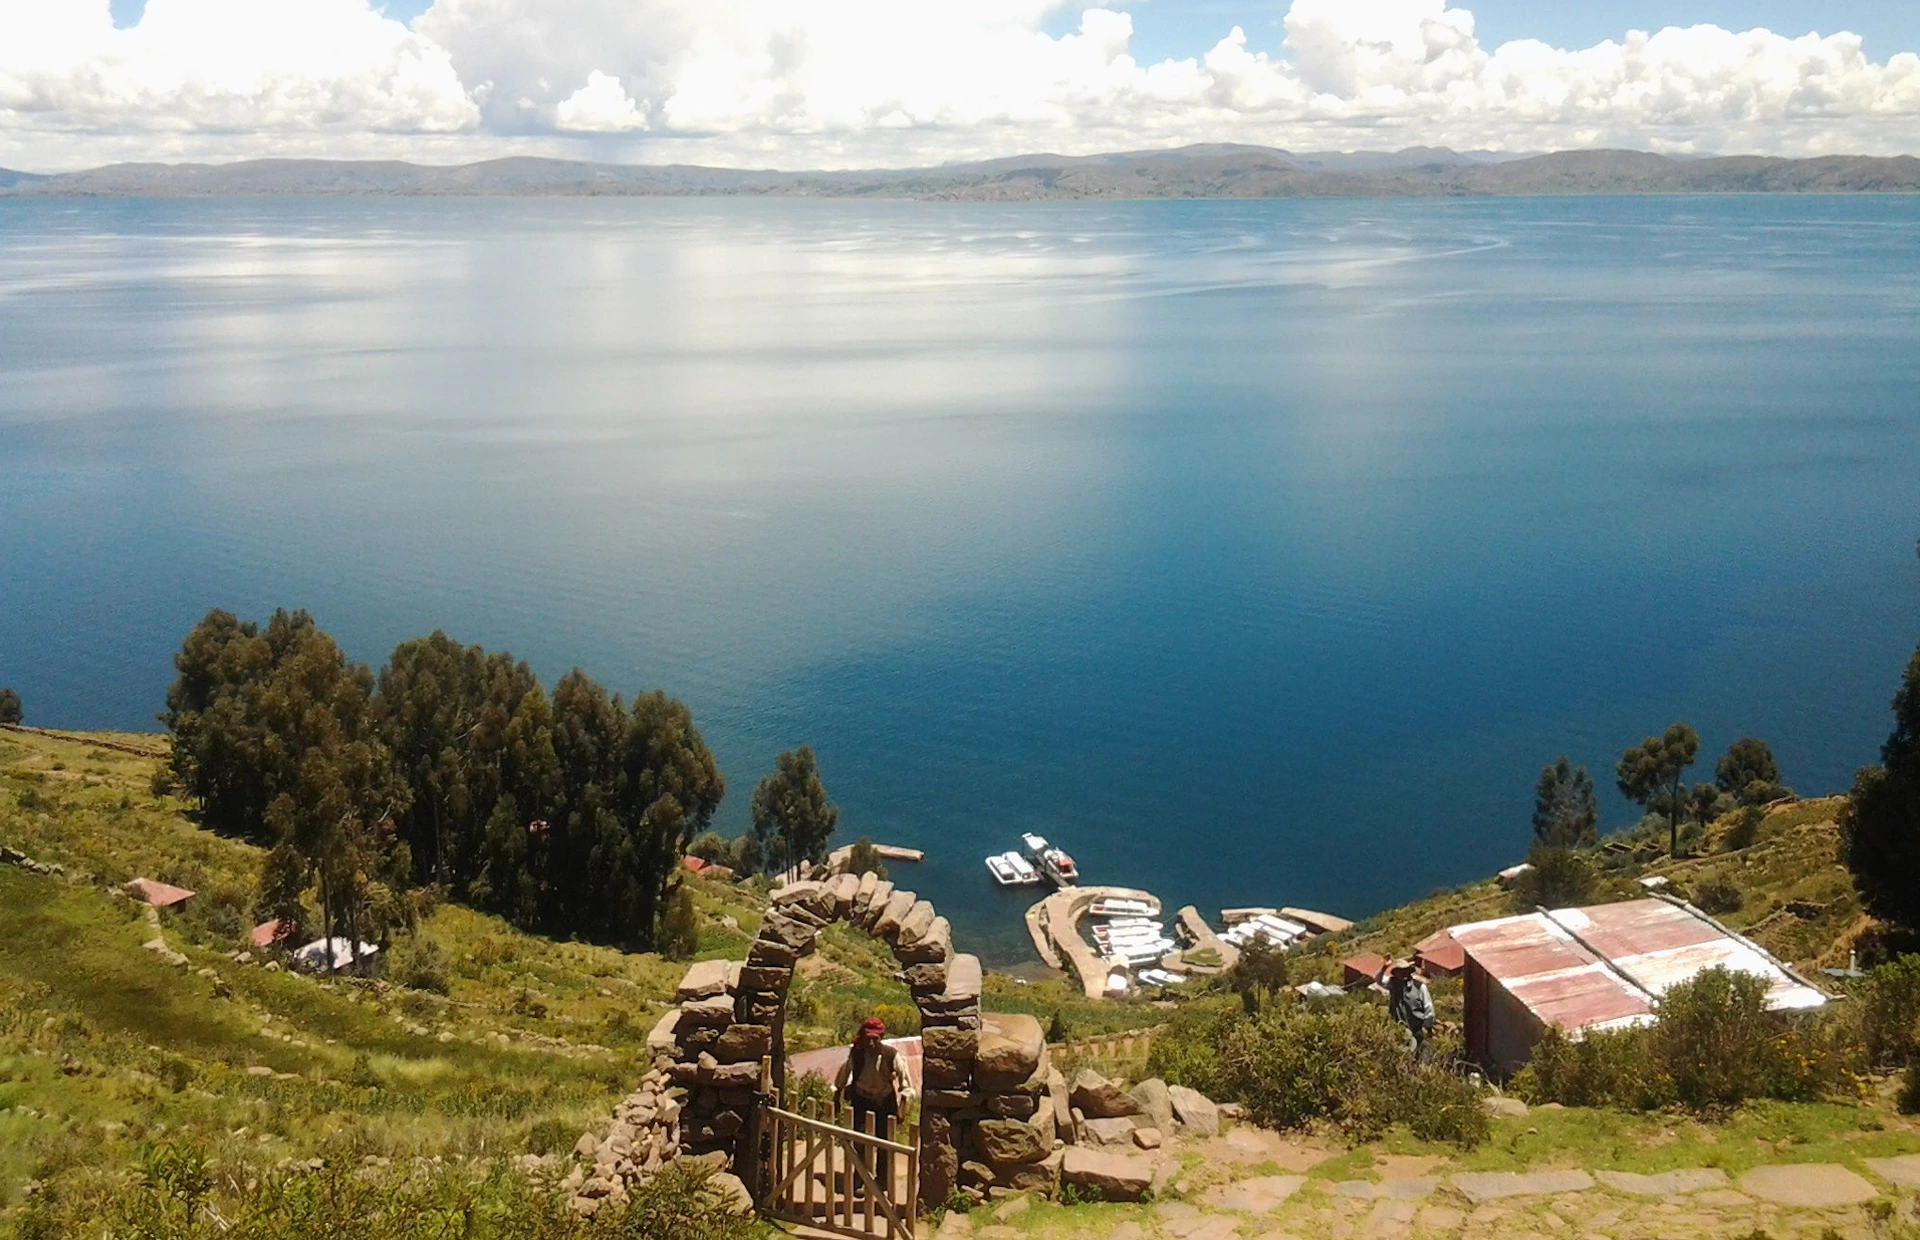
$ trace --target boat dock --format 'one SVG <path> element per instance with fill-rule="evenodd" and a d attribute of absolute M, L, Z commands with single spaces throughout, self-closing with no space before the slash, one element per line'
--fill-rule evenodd
<path fill-rule="evenodd" d="M 1144 901 L 1157 910 L 1160 906 L 1158 899 L 1148 892 L 1120 887 L 1095 886 L 1066 888 L 1054 893 L 1031 908 L 1027 915 L 1028 928 L 1042 959 L 1054 968 L 1064 968 L 1073 973 L 1089 1000 L 1106 998 L 1110 964 L 1080 932 L 1079 923 L 1095 901 L 1111 899 Z"/>

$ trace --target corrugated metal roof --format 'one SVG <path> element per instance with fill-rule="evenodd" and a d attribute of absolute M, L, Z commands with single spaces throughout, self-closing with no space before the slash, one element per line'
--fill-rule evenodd
<path fill-rule="evenodd" d="M 1825 1004 L 1827 996 L 1792 977 L 1782 965 L 1750 942 L 1728 934 L 1689 907 L 1658 900 L 1637 901 L 1522 915 L 1454 927 L 1450 932 L 1469 957 L 1542 1020 L 1570 1033 L 1650 1022 L 1658 995 L 1709 968 L 1721 966 L 1767 979 L 1770 1007 L 1776 1010 L 1815 1008 Z"/>
<path fill-rule="evenodd" d="M 1536 913 L 1453 927 L 1451 933 L 1469 958 L 1476 962 L 1542 1021 L 1574 1034 L 1592 1028 L 1613 1028 L 1650 1021 L 1652 1009 L 1648 996 L 1617 974 L 1553 920 Z"/>
<path fill-rule="evenodd" d="M 1551 917 L 1605 956 L 1640 987 L 1655 996 L 1711 967 L 1719 966 L 1765 979 L 1769 984 L 1768 1005 L 1773 1010 L 1820 1008 L 1828 1001 L 1823 993 L 1793 977 L 1780 962 L 1751 942 L 1728 934 L 1691 908 L 1661 900 L 1639 900 L 1610 905 L 1554 911 Z"/>

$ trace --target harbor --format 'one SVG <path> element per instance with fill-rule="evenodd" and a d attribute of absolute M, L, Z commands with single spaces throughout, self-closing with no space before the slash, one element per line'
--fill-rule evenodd
<path fill-rule="evenodd" d="M 1039 835 L 1023 835 L 1024 851 L 1012 850 L 987 857 L 984 864 L 995 884 L 1013 889 L 1051 884 L 1055 889 L 1028 908 L 1024 921 L 1035 952 L 1047 967 L 1073 975 L 1088 999 L 1120 999 L 1147 989 L 1166 989 L 1231 969 L 1251 944 L 1282 951 L 1325 934 L 1342 932 L 1352 924 L 1346 919 L 1313 910 L 1287 906 L 1223 909 L 1219 931 L 1192 905 L 1180 909 L 1169 932 L 1162 901 L 1150 891 L 1113 885 L 1079 885 L 1079 868 L 1069 854 Z"/>

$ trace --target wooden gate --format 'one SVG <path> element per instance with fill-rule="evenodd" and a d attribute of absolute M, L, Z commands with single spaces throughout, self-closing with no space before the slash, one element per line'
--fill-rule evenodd
<path fill-rule="evenodd" d="M 919 1188 L 919 1158 L 916 1128 L 897 1123 L 889 1140 L 876 1136 L 873 1115 L 865 1116 L 864 1132 L 854 1129 L 849 1113 L 802 1103 L 805 1115 L 770 1106 L 760 1112 L 762 1162 L 759 1179 L 758 1205 L 765 1216 L 861 1240 L 909 1240 L 913 1238 Z"/>

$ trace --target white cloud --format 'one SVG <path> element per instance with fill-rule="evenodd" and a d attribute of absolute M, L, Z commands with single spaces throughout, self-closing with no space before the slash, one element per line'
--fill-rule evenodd
<path fill-rule="evenodd" d="M 480 118 L 445 51 L 373 11 L 364 0 L 149 0 L 142 20 L 133 29 L 114 29 L 107 0 L 0 0 L 0 134 L 47 132 L 62 134 L 206 132 L 295 135 L 322 132 L 442 134 L 473 128 Z"/>
<path fill-rule="evenodd" d="M 439 0 L 411 29 L 380 17 L 365 0 L 152 0 L 138 27 L 113 31 L 104 0 L 0 0 L 0 161 L 12 151 L 60 151 L 60 163 L 105 144 L 229 149 L 339 148 L 363 134 L 370 149 L 582 152 L 615 141 L 628 158 L 814 166 L 915 163 L 1047 149 L 1073 152 L 1233 140 L 1307 149 L 1444 145 L 1534 150 L 1601 144 L 1679 151 L 1920 152 L 1920 58 L 1908 52 L 1876 64 L 1853 35 L 1789 37 L 1762 30 L 1672 28 L 1567 51 L 1528 40 L 1488 48 L 1477 39 L 1471 11 L 1436 0 L 1290 0 L 1279 47 L 1257 48 L 1238 27 L 1191 57 L 1141 65 L 1131 56 L 1132 21 L 1123 11 L 1084 7 L 1069 34 L 1044 33 L 1067 4 L 1044 0 Z"/>
<path fill-rule="evenodd" d="M 647 116 L 628 94 L 617 77 L 594 70 L 589 72 L 586 84 L 560 103 L 556 110 L 557 127 L 562 131 L 606 134 L 638 131 L 648 129 Z"/>

